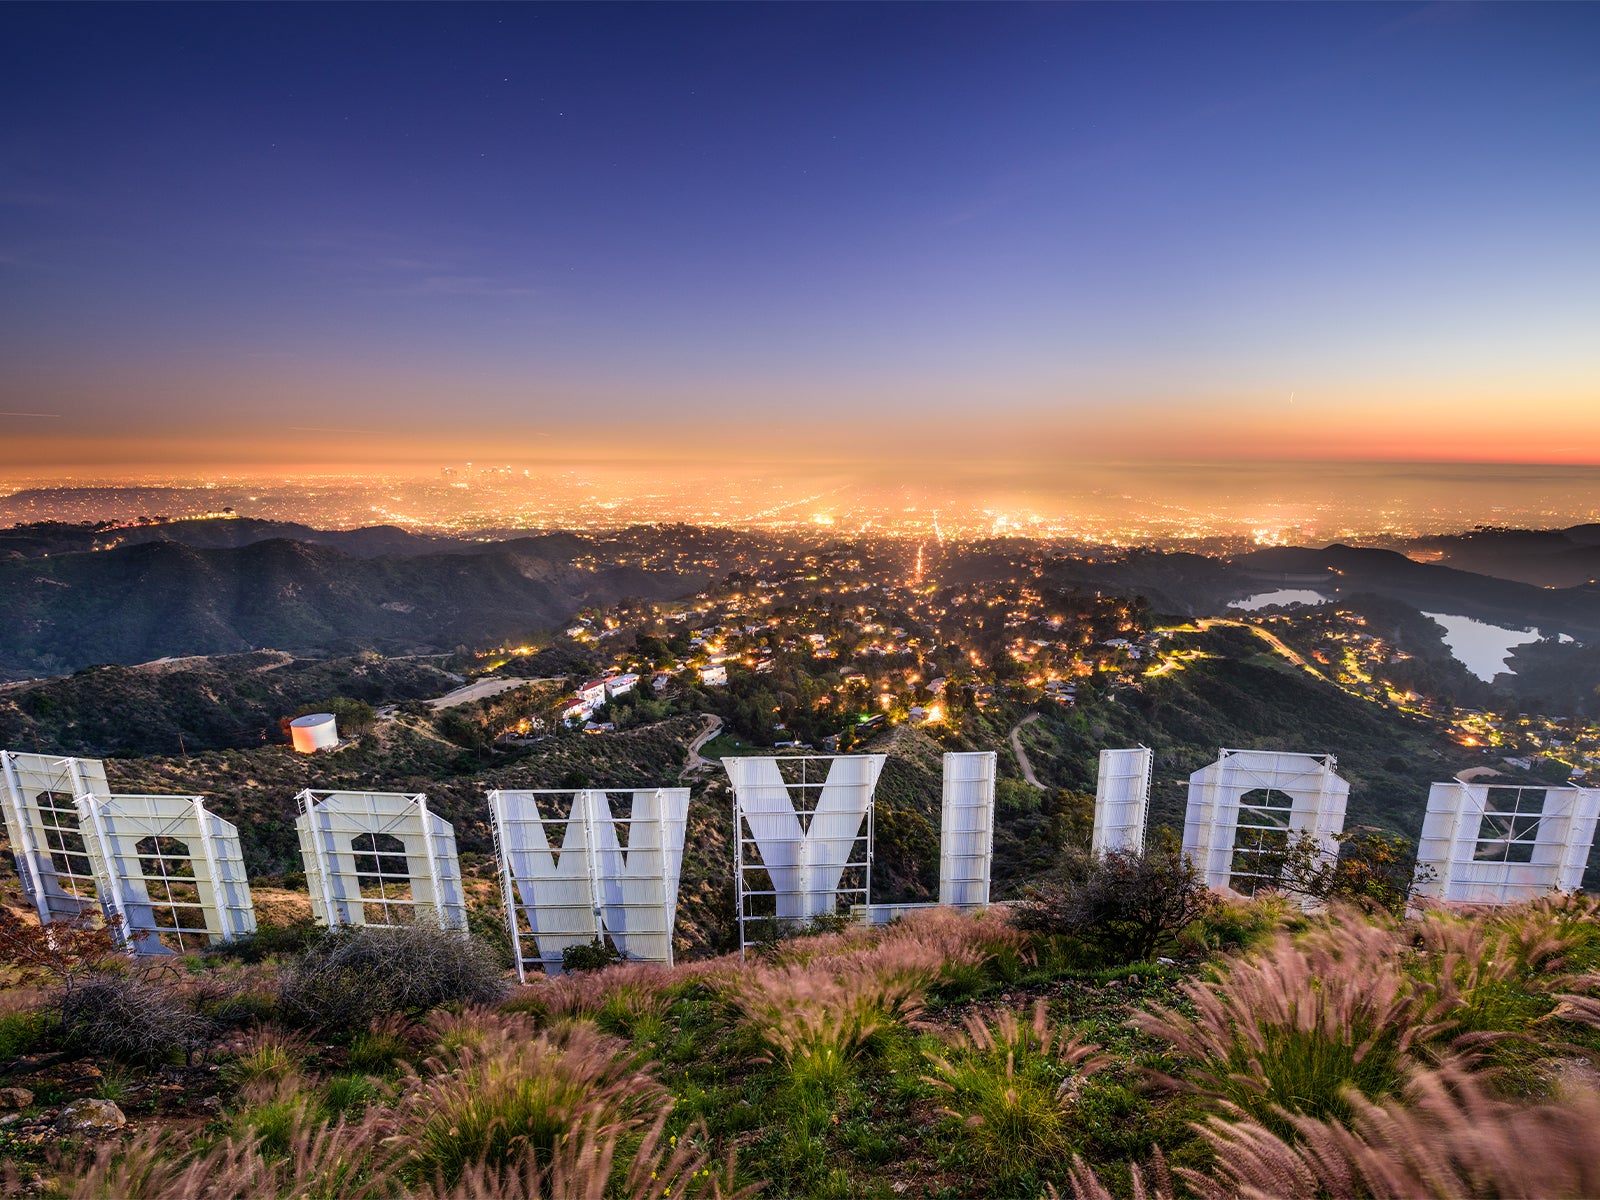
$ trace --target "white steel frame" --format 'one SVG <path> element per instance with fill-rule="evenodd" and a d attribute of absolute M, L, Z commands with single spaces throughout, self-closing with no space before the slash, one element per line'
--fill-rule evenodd
<path fill-rule="evenodd" d="M 874 813 L 873 792 L 886 758 L 885 754 L 828 756 L 816 755 L 731 757 L 722 760 L 732 784 L 736 890 L 742 957 L 751 943 L 750 924 L 770 925 L 775 933 L 799 927 L 818 917 L 837 914 L 841 898 L 855 897 L 854 905 L 869 904 Z M 860 876 L 860 885 L 845 885 L 845 872 Z M 784 764 L 795 764 L 787 769 L 799 779 L 785 780 Z M 759 905 L 772 911 L 752 912 L 752 901 Z M 758 887 L 763 875 L 768 886 Z"/>
<path fill-rule="evenodd" d="M 1580 887 L 1600 813 L 1600 788 L 1472 784 L 1457 782 L 1432 784 L 1418 848 L 1414 896 L 1446 902 L 1503 905 Z"/>
<path fill-rule="evenodd" d="M 118 911 L 101 889 L 91 845 L 95 830 L 78 799 L 93 793 L 110 793 L 102 761 L 0 751 L 0 778 L 5 824 L 24 893 L 43 923 L 98 909 L 107 917 Z"/>
<path fill-rule="evenodd" d="M 428 810 L 425 794 L 305 790 L 296 796 L 301 812 L 296 824 L 315 920 L 327 926 L 362 924 L 385 926 L 411 923 L 419 909 L 430 909 L 444 928 L 465 930 L 466 914 L 453 826 Z M 394 838 L 402 845 L 400 851 L 385 850 L 379 838 Z M 376 894 L 368 894 L 362 880 L 378 879 Z M 403 859 L 404 877 L 387 869 Z M 361 849 L 355 846 L 357 838 L 369 839 Z M 393 894 L 403 885 L 406 895 Z"/>
<path fill-rule="evenodd" d="M 113 794 L 87 796 L 79 805 L 89 808 L 96 835 L 90 846 L 104 896 L 110 897 L 125 923 L 126 935 L 140 953 L 184 952 L 205 945 L 230 941 L 255 931 L 256 925 L 237 827 L 209 813 L 200 797 Z M 164 842 L 182 843 L 182 853 Z M 147 852 L 139 849 L 148 841 L 155 843 Z"/>
<path fill-rule="evenodd" d="M 562 950 L 608 937 L 625 960 L 673 964 L 672 947 L 689 798 L 688 788 L 493 791 L 488 796 L 504 907 L 519 979 L 525 981 L 530 967 L 542 967 L 548 975 L 562 972 Z M 628 796 L 627 817 L 614 814 L 612 796 Z M 569 801 L 562 816 L 559 800 Z"/>
<path fill-rule="evenodd" d="M 947 753 L 943 756 L 939 904 L 961 908 L 984 908 L 989 904 L 992 866 L 997 753 L 987 752 Z"/>
<path fill-rule="evenodd" d="M 1275 851 L 1267 847 L 1268 834 L 1283 834 L 1286 840 L 1308 833 L 1315 841 L 1318 856 L 1324 863 L 1336 860 L 1350 785 L 1334 772 L 1334 756 L 1283 752 L 1222 749 L 1216 762 L 1190 775 L 1183 848 L 1210 889 L 1234 890 L 1234 880 L 1250 880 L 1250 889 L 1276 884 L 1277 875 L 1248 869 L 1256 859 Z M 1243 797 L 1256 790 L 1268 790 L 1270 802 L 1282 796 L 1288 803 L 1242 804 Z M 1238 845 L 1241 831 L 1248 840 L 1253 833 L 1255 845 Z"/>
<path fill-rule="evenodd" d="M 1149 805 L 1154 752 L 1141 744 L 1135 749 L 1104 749 L 1099 756 L 1091 852 L 1099 856 L 1109 851 L 1125 851 L 1137 854 L 1143 851 Z"/>

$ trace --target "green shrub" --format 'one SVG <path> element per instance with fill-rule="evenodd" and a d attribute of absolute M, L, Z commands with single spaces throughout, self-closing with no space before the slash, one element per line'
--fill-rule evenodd
<path fill-rule="evenodd" d="M 288 957 L 303 953 L 316 943 L 322 934 L 322 930 L 310 921 L 285 925 L 264 924 L 259 926 L 255 933 L 210 947 L 206 952 L 206 956 L 213 959 L 234 960 L 250 963 L 259 963 L 271 957 Z"/>
<path fill-rule="evenodd" d="M 329 1080 L 324 1090 L 323 1107 L 330 1116 L 335 1117 L 356 1115 L 382 1096 L 382 1089 L 370 1076 L 359 1074 L 338 1075 Z"/>
<path fill-rule="evenodd" d="M 623 1133 L 640 1128 L 668 1097 L 662 1087 L 638 1069 L 622 1044 L 588 1026 L 575 1026 L 561 1036 L 535 1032 L 527 1018 L 475 1010 L 458 1017 L 442 1014 L 432 1019 L 442 1044 L 456 1045 L 428 1063 L 426 1076 L 408 1076 L 395 1105 L 400 1133 L 391 1143 L 395 1165 L 404 1177 L 454 1183 L 472 1166 L 499 1167 L 533 1160 L 547 1164 L 560 1145 L 585 1125 L 600 1133 Z"/>
<path fill-rule="evenodd" d="M 1108 1059 L 1049 1024 L 1044 999 L 1035 1004 L 1032 1022 L 1024 1025 L 1013 1012 L 1003 1012 L 990 1024 L 970 1015 L 948 1054 L 929 1057 L 933 1073 L 927 1080 L 949 1095 L 948 1114 L 960 1119 L 962 1134 L 980 1167 L 1003 1181 L 1012 1181 L 1027 1172 L 1060 1159 L 1066 1151 L 1072 1109 L 1083 1081 L 1107 1064 Z"/>
<path fill-rule="evenodd" d="M 270 1099 L 247 1108 L 235 1115 L 231 1124 L 235 1135 L 241 1137 L 253 1135 L 259 1138 L 259 1154 L 268 1161 L 286 1156 L 307 1116 L 305 1102 L 299 1095 L 285 1097 Z"/>
<path fill-rule="evenodd" d="M 272 1029 L 263 1029 L 254 1034 L 241 1054 L 222 1069 L 223 1078 L 233 1086 L 242 1088 L 257 1083 L 274 1083 L 281 1080 L 298 1078 L 311 1047 L 305 1037 Z"/>
<path fill-rule="evenodd" d="M 569 972 L 602 969 L 621 961 L 621 956 L 617 950 L 597 937 L 589 943 L 565 947 L 562 952 L 562 970 Z"/>
<path fill-rule="evenodd" d="M 1278 1132 L 1289 1132 L 1293 1115 L 1348 1117 L 1353 1093 L 1376 1099 L 1395 1093 L 1402 1082 L 1416 1044 L 1440 1033 L 1434 1000 L 1404 969 L 1408 952 L 1391 929 L 1376 927 L 1351 910 L 1299 943 L 1282 933 L 1269 948 L 1251 957 L 1227 959 L 1214 981 L 1185 983 L 1186 1012 L 1157 1006 L 1132 1018 L 1133 1026 L 1172 1044 L 1191 1065 L 1180 1082 L 1189 1089 L 1236 1106 Z"/>
<path fill-rule="evenodd" d="M 397 1062 L 409 1055 L 411 1048 L 403 1021 L 391 1018 L 376 1022 L 366 1031 L 356 1035 L 350 1046 L 349 1064 L 355 1070 L 370 1074 L 384 1074 L 392 1070 Z"/>
<path fill-rule="evenodd" d="M 1099 854 L 1069 851 L 1058 878 L 1029 888 L 1012 912 L 1017 927 L 1035 933 L 1072 936 L 1094 945 L 1119 962 L 1139 961 L 1151 958 L 1161 946 L 1196 921 L 1211 913 L 1219 903 L 1175 844 L 1164 844 L 1136 852 L 1115 850 Z"/>
<path fill-rule="evenodd" d="M 1206 952 L 1248 950 L 1264 943 L 1276 932 L 1299 919 L 1300 913 L 1282 894 L 1264 892 L 1252 898 L 1227 900 L 1216 905 L 1185 931 L 1181 940 L 1187 945 Z"/>
<path fill-rule="evenodd" d="M 54 1020 L 54 1015 L 40 1008 L 0 1014 L 0 1064 L 22 1055 L 33 1052 L 46 1042 Z"/>

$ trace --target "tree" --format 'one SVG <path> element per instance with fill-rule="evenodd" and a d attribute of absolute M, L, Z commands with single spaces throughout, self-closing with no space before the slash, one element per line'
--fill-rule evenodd
<path fill-rule="evenodd" d="M 1140 961 L 1150 958 L 1164 942 L 1215 908 L 1219 899 L 1206 888 L 1191 863 L 1169 836 L 1156 846 L 1137 851 L 1112 850 L 1098 855 L 1084 850 L 1070 851 L 1058 878 L 1029 888 L 1013 910 L 1013 922 L 1025 930 L 1074 936 L 1095 945 L 1121 961 Z"/>
<path fill-rule="evenodd" d="M 14 976 L 14 983 L 44 983 L 60 987 L 69 995 L 79 980 L 102 969 L 103 965 L 118 953 L 118 915 L 103 921 L 98 913 L 87 911 L 42 924 L 6 905 L 0 904 L 0 960 Z"/>
<path fill-rule="evenodd" d="M 1358 829 L 1334 835 L 1339 849 L 1336 858 L 1328 858 L 1313 835 L 1304 832 L 1289 842 L 1283 852 L 1277 887 L 1282 891 L 1320 902 L 1346 901 L 1369 911 L 1386 911 L 1399 916 L 1405 911 L 1414 877 L 1413 870 L 1415 843 L 1403 836 L 1372 829 Z"/>

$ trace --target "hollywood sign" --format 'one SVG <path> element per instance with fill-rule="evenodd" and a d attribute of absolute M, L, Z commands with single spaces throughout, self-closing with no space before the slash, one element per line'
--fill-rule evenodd
<path fill-rule="evenodd" d="M 44 923 L 95 911 L 116 919 L 130 950 L 148 954 L 183 952 L 252 933 L 255 920 L 236 827 L 208 812 L 200 798 L 114 795 L 99 761 L 0 752 L 6 827 L 27 899 Z M 536 969 L 558 972 L 566 949 L 607 939 L 625 959 L 670 964 L 689 799 L 688 788 L 494 791 L 487 794 L 502 898 L 519 978 Z M 734 786 L 741 910 L 759 894 L 786 926 L 838 911 L 841 900 L 853 901 L 857 919 L 880 919 L 885 909 L 869 905 L 872 796 L 884 755 L 800 759 L 738 758 L 724 761 Z M 467 908 L 453 828 L 419 794 L 307 790 L 299 793 L 296 827 L 314 919 L 323 926 L 398 925 L 425 914 L 445 929 L 465 930 Z M 994 754 L 945 756 L 940 876 L 940 901 L 969 909 L 987 904 L 994 817 Z M 843 879 L 855 867 L 863 871 L 860 881 Z"/>
<path fill-rule="evenodd" d="M 24 893 L 43 923 L 93 912 L 115 919 L 130 950 L 148 954 L 183 952 L 250 934 L 256 924 L 238 831 L 194 797 L 113 794 L 99 761 L 0 751 L 0 804 Z M 559 971 L 564 951 L 600 939 L 631 960 L 671 963 L 689 795 L 686 788 L 590 789 L 568 791 L 494 790 L 487 797 L 503 906 L 520 978 L 534 970 Z M 734 870 L 741 948 L 836 917 L 878 924 L 917 906 L 871 903 L 875 794 L 885 755 L 742 756 L 723 760 L 733 790 Z M 314 918 L 325 926 L 403 924 L 424 913 L 444 928 L 465 930 L 467 906 L 453 829 L 419 794 L 307 790 L 299 794 L 296 826 Z M 1600 820 L 1600 789 L 1451 783 L 1433 785 L 1418 849 L 1415 895 L 1445 902 L 1504 904 L 1578 887 Z M 1248 894 L 1276 884 L 1284 849 L 1305 838 L 1323 863 L 1336 860 L 1349 789 L 1329 755 L 1223 749 L 1215 762 L 1190 775 L 1182 848 L 1209 887 Z M 938 903 L 969 910 L 989 904 L 997 756 L 984 752 L 944 755 Z M 1142 849 L 1149 807 L 1153 753 L 1142 747 L 1101 752 L 1092 847 L 1096 853 Z"/>

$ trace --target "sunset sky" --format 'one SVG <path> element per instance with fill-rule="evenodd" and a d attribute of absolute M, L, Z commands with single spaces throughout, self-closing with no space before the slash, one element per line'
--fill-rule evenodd
<path fill-rule="evenodd" d="M 428 470 L 453 459 L 710 461 L 722 456 L 852 462 L 1235 458 L 1600 462 L 1600 5 L 1064 6 L 0 6 L 0 474 L 401 464 Z"/>

